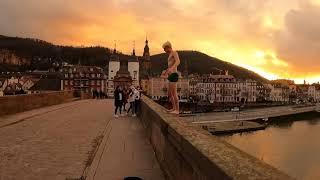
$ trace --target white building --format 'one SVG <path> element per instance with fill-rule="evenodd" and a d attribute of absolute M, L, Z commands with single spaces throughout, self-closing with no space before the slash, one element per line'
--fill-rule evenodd
<path fill-rule="evenodd" d="M 318 87 L 316 87 L 316 97 L 315 101 L 318 102 L 320 102 L 320 86 Z"/>
<path fill-rule="evenodd" d="M 251 102 L 256 102 L 257 98 L 257 82 L 253 80 L 244 80 L 242 81 L 238 81 L 237 84 L 237 92 L 238 90 L 237 98 L 237 102 L 248 102 L 253 103 Z"/>
<path fill-rule="evenodd" d="M 273 83 L 268 85 L 271 90 L 269 100 L 273 102 L 289 102 L 290 100 L 290 88 L 289 86 L 278 83 Z"/>
<path fill-rule="evenodd" d="M 119 71 L 120 67 L 120 61 L 114 60 L 110 60 L 109 63 L 108 78 L 109 81 L 113 81 L 115 76 L 117 75 L 115 74 Z"/>
<path fill-rule="evenodd" d="M 226 103 L 235 102 L 237 101 L 236 97 L 237 91 L 237 86 L 236 79 L 231 75 L 208 75 L 210 76 L 203 77 L 201 81 L 202 82 L 197 83 L 197 95 L 199 99 L 204 101 L 206 100 L 210 102 L 211 103 Z"/>
<path fill-rule="evenodd" d="M 194 96 L 195 94 L 201 101 L 208 101 L 211 103 L 227 103 L 250 102 L 256 102 L 257 98 L 257 82 L 252 80 L 237 81 L 233 75 L 229 75 L 227 71 L 225 75 L 215 75 L 209 74 L 211 75 L 197 76 L 192 76 L 190 80 L 190 94 Z"/>
<path fill-rule="evenodd" d="M 282 94 L 282 88 L 279 86 L 275 86 L 270 84 L 269 88 L 271 89 L 270 97 L 270 101 L 275 102 L 281 102 L 283 101 Z"/>
<path fill-rule="evenodd" d="M 311 84 L 308 88 L 308 97 L 314 100 L 316 100 L 316 86 L 312 85 Z"/>
<path fill-rule="evenodd" d="M 135 54 L 135 50 L 133 50 L 133 52 L 132 59 L 128 61 L 124 60 L 120 60 L 119 56 L 116 55 L 116 50 L 114 50 L 114 52 L 109 62 L 107 89 L 107 95 L 110 97 L 114 96 L 113 95 L 117 80 L 116 78 L 126 78 L 126 86 L 134 85 L 135 86 L 139 86 L 139 63 L 138 59 Z M 118 77 L 120 69 L 129 73 L 126 77 L 119 76 Z"/>
<path fill-rule="evenodd" d="M 189 78 L 189 84 L 190 92 L 190 96 L 196 96 L 197 94 L 198 87 L 197 87 L 199 82 L 203 81 L 201 80 L 203 79 L 199 76 L 192 74 L 188 76 Z"/>
<path fill-rule="evenodd" d="M 128 70 L 130 74 L 130 75 L 132 78 L 132 85 L 137 86 L 139 86 L 139 64 L 138 60 L 133 60 L 135 61 L 129 61 L 128 64 Z"/>
<path fill-rule="evenodd" d="M 167 79 L 165 78 L 158 77 L 154 77 L 149 79 L 147 94 L 149 96 L 153 99 L 155 100 L 159 100 L 161 98 L 168 97 L 168 85 L 169 83 Z M 182 78 L 181 77 L 177 83 L 177 88 L 179 99 L 187 99 L 189 96 L 190 89 L 189 86 L 189 79 Z"/>
<path fill-rule="evenodd" d="M 116 59 L 111 59 L 109 62 L 108 78 L 107 87 L 107 96 L 112 97 L 113 97 L 114 94 L 113 94 L 115 87 L 114 88 L 114 83 L 113 81 L 115 77 L 117 72 L 119 71 L 120 67 L 120 61 Z"/>

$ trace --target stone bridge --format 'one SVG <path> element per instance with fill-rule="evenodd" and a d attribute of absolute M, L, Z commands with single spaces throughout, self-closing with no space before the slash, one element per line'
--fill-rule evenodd
<path fill-rule="evenodd" d="M 292 179 L 287 175 L 225 142 L 220 140 L 201 129 L 187 122 L 181 117 L 177 117 L 167 114 L 162 107 L 146 97 L 142 97 L 141 109 L 139 113 L 139 118 L 126 116 L 118 118 L 113 118 L 113 100 L 98 100 L 73 97 L 73 92 L 55 92 L 32 95 L 26 95 L 0 98 L 0 148 L 0 180 L 15 180 L 19 179 L 30 180 L 66 180 L 86 179 L 95 180 L 120 180 L 126 177 L 133 176 L 148 180 L 174 179 L 179 180 L 248 179 Z"/>

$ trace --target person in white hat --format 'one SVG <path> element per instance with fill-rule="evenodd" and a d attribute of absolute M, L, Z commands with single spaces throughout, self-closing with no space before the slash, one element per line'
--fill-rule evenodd
<path fill-rule="evenodd" d="M 172 105 L 172 109 L 168 110 L 169 113 L 175 114 L 179 114 L 180 109 L 179 108 L 179 100 L 177 90 L 177 83 L 179 79 L 178 68 L 179 64 L 180 66 L 180 61 L 178 53 L 172 49 L 172 44 L 168 41 L 164 43 L 162 47 L 167 54 L 169 55 L 168 60 L 168 66 L 167 70 L 164 71 L 161 76 L 163 77 L 167 77 L 167 78 L 169 81 L 169 88 L 168 92 L 169 100 L 170 101 Z"/>

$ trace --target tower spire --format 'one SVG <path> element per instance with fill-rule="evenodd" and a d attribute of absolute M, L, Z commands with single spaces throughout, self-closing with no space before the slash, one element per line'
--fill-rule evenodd
<path fill-rule="evenodd" d="M 114 53 L 113 51 L 114 55 L 116 53 L 117 43 L 116 45 L 116 40 L 114 40 Z"/>
<path fill-rule="evenodd" d="M 133 41 L 133 51 L 132 55 L 135 56 L 136 56 L 135 51 L 135 41 Z"/>
<path fill-rule="evenodd" d="M 146 37 L 145 45 L 144 49 L 143 56 L 145 59 L 146 60 L 150 60 L 150 54 L 149 49 L 147 35 Z"/>

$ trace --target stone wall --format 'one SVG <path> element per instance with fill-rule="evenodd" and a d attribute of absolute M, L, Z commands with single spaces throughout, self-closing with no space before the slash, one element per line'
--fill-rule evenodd
<path fill-rule="evenodd" d="M 0 97 L 0 116 L 18 113 L 21 112 L 47 106 L 58 104 L 70 101 L 74 96 L 74 91 L 60 91 L 58 92 L 49 92 L 37 94 L 20 95 L 12 96 L 8 96 Z"/>
<path fill-rule="evenodd" d="M 145 96 L 142 98 L 140 118 L 146 128 L 147 134 L 154 149 L 157 158 L 162 169 L 169 180 L 204 180 L 243 179 L 265 180 L 276 179 L 293 179 L 275 168 L 255 158 L 231 145 L 226 142 L 221 140 L 205 131 L 186 122 L 183 122 L 183 118 L 176 117 L 172 115 L 165 113 L 164 108 Z"/>

